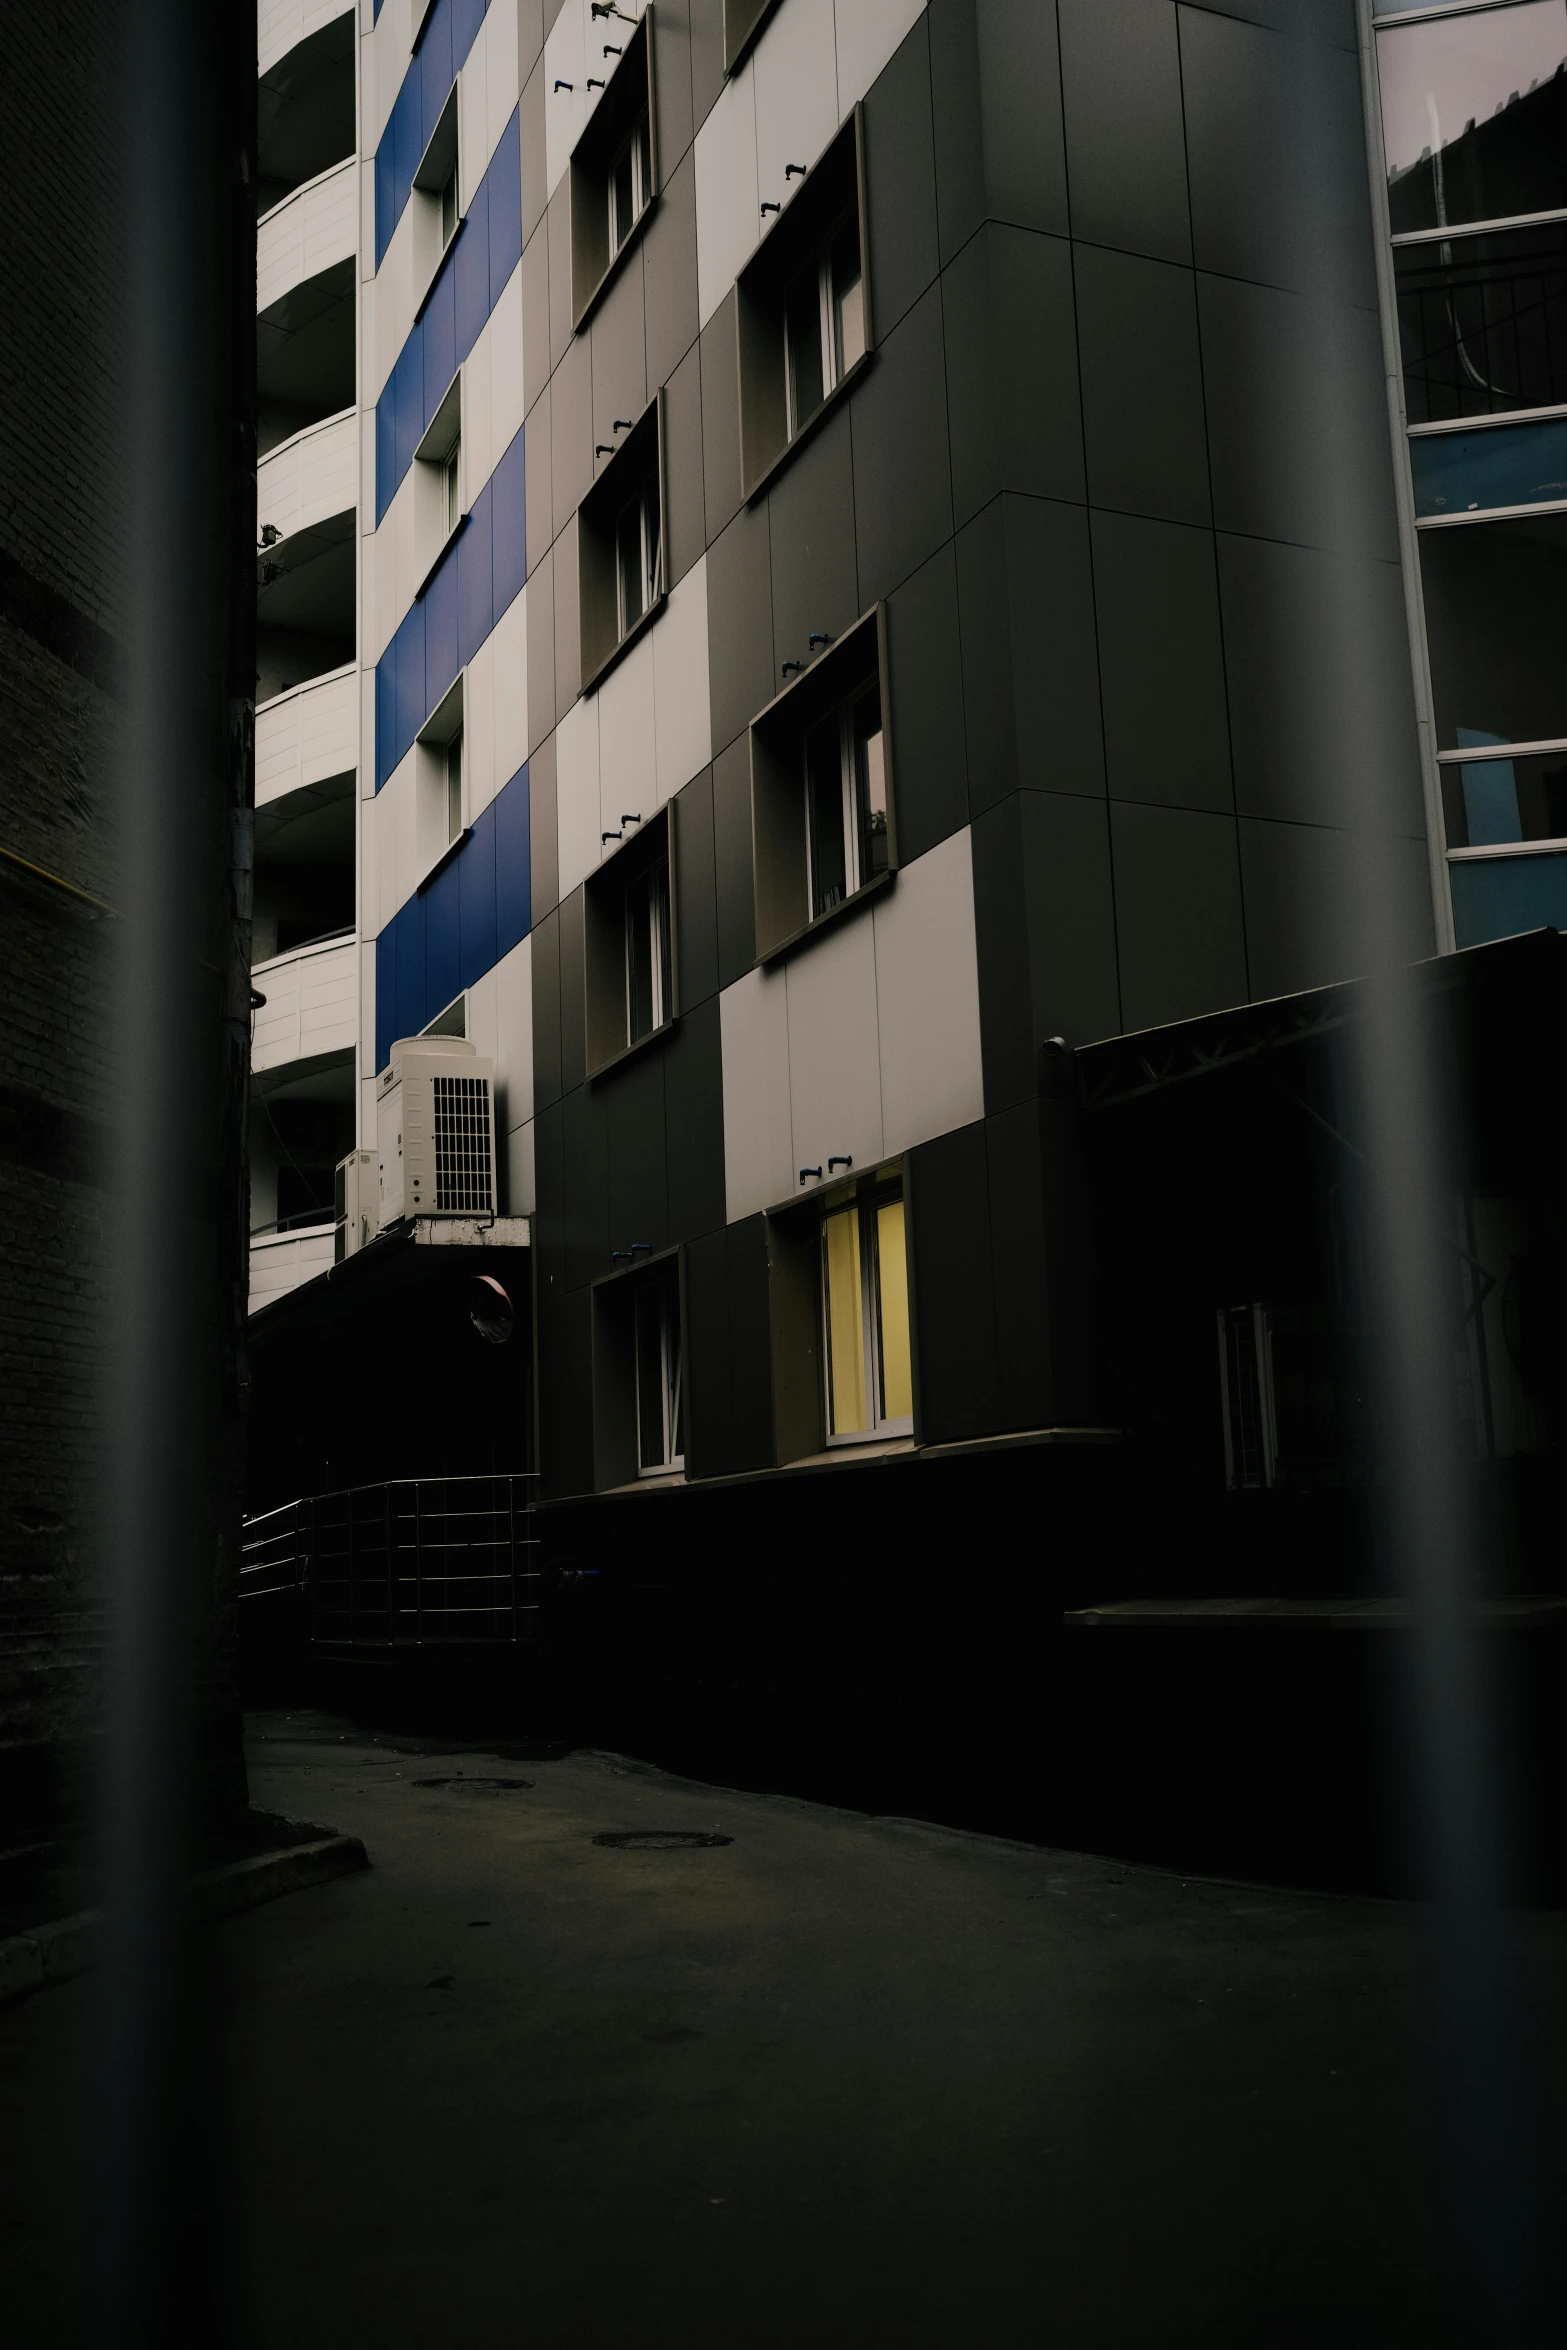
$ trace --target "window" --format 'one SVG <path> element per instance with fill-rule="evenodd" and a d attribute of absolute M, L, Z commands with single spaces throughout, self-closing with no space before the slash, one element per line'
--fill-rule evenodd
<path fill-rule="evenodd" d="M 461 442 L 458 438 L 444 462 L 445 492 L 445 528 L 448 535 L 455 529 L 461 513 L 460 474 Z"/>
<path fill-rule="evenodd" d="M 865 315 L 858 220 L 852 212 L 843 219 L 820 250 L 792 279 L 785 300 L 785 331 L 788 393 L 788 426 L 791 440 L 809 423 L 844 376 L 866 354 Z"/>
<path fill-rule="evenodd" d="M 737 280 L 737 347 L 740 401 L 742 488 L 748 499 L 757 495 L 774 470 L 826 412 L 869 357 L 872 346 L 861 113 L 857 109 L 818 162 L 801 179 Z"/>
<path fill-rule="evenodd" d="M 464 832 L 463 753 L 464 715 L 464 678 L 460 674 L 418 735 L 414 748 L 414 846 L 421 886 L 434 876 Z"/>
<path fill-rule="evenodd" d="M 672 812 L 667 806 L 642 818 L 633 811 L 621 812 L 622 845 L 604 844 L 609 853 L 587 880 L 584 895 L 585 1038 L 588 1074 L 596 1077 L 672 1024 L 676 1009 L 676 967 L 672 878 Z"/>
<path fill-rule="evenodd" d="M 1385 28 L 1377 35 L 1377 60 L 1391 224 L 1395 234 L 1549 212 L 1567 205 L 1567 11 L 1563 0 L 1524 0 L 1517 6 Z"/>
<path fill-rule="evenodd" d="M 609 248 L 611 259 L 619 253 L 650 199 L 652 178 L 649 116 L 644 110 L 616 156 L 608 178 Z"/>
<path fill-rule="evenodd" d="M 680 1301 L 676 1271 L 673 1265 L 638 1284 L 635 1302 L 635 1366 L 638 1475 L 644 1476 L 670 1472 L 684 1467 Z"/>
<path fill-rule="evenodd" d="M 660 392 L 637 420 L 619 419 L 612 445 L 601 449 L 601 471 L 578 510 L 578 582 L 583 692 L 591 692 L 604 672 L 661 607 L 664 596 L 664 445 L 663 396 Z"/>
<path fill-rule="evenodd" d="M 824 1213 L 821 1224 L 821 1303 L 825 1376 L 824 1417 L 828 1444 L 912 1432 L 913 1401 L 904 1205 L 900 1186 L 876 1188 Z"/>
<path fill-rule="evenodd" d="M 892 778 L 884 721 L 884 652 L 880 608 L 823 653 L 753 724 L 751 739 L 755 938 L 760 961 L 781 952 L 815 925 L 851 907 L 868 892 L 886 885 L 896 865 Z"/>
<path fill-rule="evenodd" d="M 411 213 L 414 286 L 427 296 L 460 223 L 459 200 L 459 113 L 456 87 L 454 83 L 413 175 Z"/>
<path fill-rule="evenodd" d="M 414 452 L 413 479 L 413 538 L 420 583 L 417 593 L 422 596 L 463 515 L 462 424 L 462 370 L 455 375 Z"/>
<path fill-rule="evenodd" d="M 439 191 L 441 247 L 443 252 L 454 234 L 457 223 L 457 170 L 455 160 Z"/>
<path fill-rule="evenodd" d="M 620 18 L 608 14 L 588 21 L 587 75 L 590 83 L 605 77 L 602 92 L 579 137 L 570 159 L 571 302 L 574 332 L 582 330 L 651 210 L 659 192 L 649 16 L 643 15 L 632 30 Z"/>
<path fill-rule="evenodd" d="M 459 837 L 463 829 L 462 749 L 463 738 L 460 726 L 447 745 L 445 756 L 446 808 L 446 840 L 448 845 Z"/>

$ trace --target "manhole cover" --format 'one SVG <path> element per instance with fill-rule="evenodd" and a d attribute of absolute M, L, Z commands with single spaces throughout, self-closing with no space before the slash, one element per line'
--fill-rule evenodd
<path fill-rule="evenodd" d="M 734 1839 L 724 1834 L 693 1831 L 661 1830 L 603 1832 L 592 1838 L 596 1845 L 618 1849 L 655 1851 L 722 1847 L 731 1844 Z"/>
<path fill-rule="evenodd" d="M 416 1787 L 426 1789 L 446 1789 L 484 1794 L 503 1791 L 523 1791 L 531 1789 L 535 1783 L 522 1778 L 476 1775 L 459 1775 L 452 1777 L 432 1777 L 415 1779 L 410 1783 Z"/>

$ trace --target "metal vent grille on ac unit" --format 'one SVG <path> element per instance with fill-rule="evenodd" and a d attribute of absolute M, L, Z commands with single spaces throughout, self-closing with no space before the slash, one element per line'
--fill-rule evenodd
<path fill-rule="evenodd" d="M 487 1078 L 437 1075 L 433 1080 L 436 1195 L 434 1204 L 436 1213 L 490 1215 L 493 1211 L 493 1184 L 491 1160 L 490 1084 Z"/>

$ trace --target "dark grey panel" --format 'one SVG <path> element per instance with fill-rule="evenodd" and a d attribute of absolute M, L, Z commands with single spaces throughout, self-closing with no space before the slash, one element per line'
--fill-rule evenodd
<path fill-rule="evenodd" d="M 980 89 L 988 215 L 992 218 L 1064 236 L 1068 233 L 1067 190 L 1055 0 L 984 0 L 978 11 Z"/>
<path fill-rule="evenodd" d="M 569 204 L 570 174 L 564 175 L 549 202 L 545 224 L 548 243 L 549 297 L 549 349 L 551 370 L 558 366 L 572 339 L 571 251 Z"/>
<path fill-rule="evenodd" d="M 546 81 L 542 56 L 530 67 L 525 55 L 521 62 L 527 77 L 520 101 L 519 122 L 521 161 L 522 233 L 525 246 L 545 214 L 548 199 L 545 112 Z"/>
<path fill-rule="evenodd" d="M 1396 559 L 1397 541 L 1380 328 L 1375 313 L 1322 304 L 1269 288 L 1201 275 L 1197 281 L 1215 522 L 1218 528 L 1308 545 L 1351 544 L 1386 560 Z"/>
<path fill-rule="evenodd" d="M 1008 496 L 1002 501 L 1010 604 L 1018 775 L 1023 786 L 1054 792 L 1103 793 L 1104 771 L 1100 705 L 1096 673 L 1093 592 L 1086 510 L 1044 499 Z"/>
<path fill-rule="evenodd" d="M 526 419 L 524 449 L 525 481 L 525 526 L 527 567 L 530 578 L 537 572 L 555 537 L 552 438 L 552 392 L 547 386 Z"/>
<path fill-rule="evenodd" d="M 1343 298 L 1374 310 L 1376 295 L 1360 79 L 1356 57 L 1315 40 L 1304 42 L 1189 7 L 1179 12 L 1194 251 L 1199 266 L 1222 275 Z"/>
<path fill-rule="evenodd" d="M 1110 803 L 1118 953 L 1124 1027 L 1131 1032 L 1243 1003 L 1248 995 L 1236 826 L 1229 816 Z"/>
<path fill-rule="evenodd" d="M 545 34 L 543 0 L 518 0 L 518 52 L 520 69 L 525 77 L 541 53 Z"/>
<path fill-rule="evenodd" d="M 749 739 L 744 733 L 715 759 L 712 771 L 719 987 L 727 986 L 751 968 L 755 957 L 754 930 L 754 896 Z"/>
<path fill-rule="evenodd" d="M 1239 829 L 1248 960 L 1253 996 L 1260 1000 L 1361 976 L 1367 964 L 1366 942 L 1360 926 L 1372 908 L 1379 938 L 1399 960 L 1420 960 L 1435 953 L 1429 862 L 1423 842 L 1395 839 L 1369 841 L 1361 834 L 1322 827 L 1243 820 Z"/>
<path fill-rule="evenodd" d="M 634 1243 L 646 1242 L 655 1252 L 668 1244 L 669 1222 L 665 1158 L 665 1047 L 654 1047 L 629 1059 L 597 1083 L 604 1096 L 607 1124 L 609 1227 L 611 1250 L 629 1251 Z"/>
<path fill-rule="evenodd" d="M 579 600 L 577 532 L 574 521 L 563 529 L 550 556 L 553 591 L 557 720 L 564 716 L 581 691 L 581 630 Z"/>
<path fill-rule="evenodd" d="M 547 385 L 551 370 L 549 294 L 549 239 L 547 225 L 541 224 L 525 247 L 522 262 L 524 384 L 525 408 L 530 411 Z"/>
<path fill-rule="evenodd" d="M 760 1214 L 728 1227 L 731 1403 L 735 1470 L 769 1466 L 773 1459 L 771 1372 L 768 1302 L 767 1234 L 764 1218 Z"/>
<path fill-rule="evenodd" d="M 659 173 L 665 183 L 687 153 L 693 138 L 690 17 L 689 0 L 658 0 L 655 16 L 655 46 L 653 62 Z M 607 21 L 605 29 L 613 34 L 614 19 Z M 595 27 L 589 16 L 590 39 Z"/>
<path fill-rule="evenodd" d="M 692 1241 L 685 1250 L 683 1356 L 688 1427 L 686 1445 L 687 1473 L 696 1477 L 728 1474 L 733 1467 L 733 1427 L 731 1402 L 727 1235 L 722 1228 Z"/>
<path fill-rule="evenodd" d="M 725 1206 L 725 1179 L 720 1022 L 717 996 L 710 996 L 683 1017 L 661 1054 L 667 1109 L 667 1195 L 670 1238 L 683 1239 L 723 1226 Z"/>
<path fill-rule="evenodd" d="M 915 1326 L 917 1434 L 924 1443 L 952 1441 L 993 1432 L 1000 1424 L 984 1125 L 977 1122 L 912 1150 L 906 1162 L 912 1249 L 911 1311 Z"/>
<path fill-rule="evenodd" d="M 865 145 L 867 188 L 867 236 L 872 315 L 877 334 L 890 332 L 936 275 L 939 265 L 928 24 L 919 18 L 868 93 L 865 108 Z"/>
<path fill-rule="evenodd" d="M 721 93 L 724 83 L 723 0 L 689 0 L 691 76 L 694 125 L 699 129 Z"/>
<path fill-rule="evenodd" d="M 665 442 L 667 510 L 665 528 L 670 584 L 675 586 L 703 555 L 706 543 L 699 349 L 692 347 L 671 378 L 665 390 Z"/>
<path fill-rule="evenodd" d="M 735 293 L 731 290 L 701 333 L 700 343 L 706 525 L 710 542 L 718 536 L 741 506 L 742 495 L 740 453 Z"/>
<path fill-rule="evenodd" d="M 976 231 L 985 216 L 985 181 L 975 0 L 930 0 L 928 15 L 940 258 L 945 265 Z"/>
<path fill-rule="evenodd" d="M 593 318 L 589 334 L 578 341 L 591 341 L 591 417 L 594 451 L 600 445 L 614 449 L 625 436 L 614 431 L 616 419 L 631 425 L 641 416 L 649 391 L 646 363 L 646 333 L 641 256 L 635 252 L 615 280 Z M 609 461 L 590 453 L 594 476 Z M 563 367 L 558 381 L 564 387 L 568 371 Z"/>
<path fill-rule="evenodd" d="M 869 373 L 850 397 L 853 433 L 854 488 L 860 607 L 864 609 L 903 581 L 952 533 L 952 516 L 939 287 L 932 287 L 884 342 Z"/>
<path fill-rule="evenodd" d="M 532 920 L 535 926 L 558 903 L 558 826 L 556 740 L 553 733 L 534 750 L 529 763 L 530 877 Z"/>
<path fill-rule="evenodd" d="M 583 890 L 580 885 L 559 908 L 560 1002 L 561 1032 L 561 1084 L 564 1095 L 583 1086 L 585 1071 L 585 976 L 584 905 Z"/>
<path fill-rule="evenodd" d="M 1085 486 L 1070 247 L 1065 241 L 1003 227 L 992 227 L 977 237 L 945 272 L 942 281 L 946 382 L 954 516 L 960 526 L 1005 485 L 1068 500 L 1082 500 Z"/>
<path fill-rule="evenodd" d="M 594 479 L 594 423 L 590 337 L 577 337 L 556 370 L 551 387 L 552 482 L 556 531 L 562 531 Z M 640 328 L 639 320 L 638 361 L 641 365 Z"/>
<path fill-rule="evenodd" d="M 1072 233 L 1094 243 L 1177 262 L 1191 260 L 1177 12 L 1168 0 L 1058 0 Z"/>
<path fill-rule="evenodd" d="M 532 956 L 532 1008 L 535 1106 L 538 1113 L 560 1099 L 561 1087 L 559 920 L 553 911 L 534 922 Z"/>
<path fill-rule="evenodd" d="M 1091 521 L 1100 674 L 1109 793 L 1115 798 L 1233 812 L 1228 713 L 1214 543 L 1206 529 L 1096 512 Z"/>
<path fill-rule="evenodd" d="M 1104 802 L 1025 792 L 975 819 L 972 841 L 983 1073 L 987 1115 L 1034 1097 L 1036 1047 L 1051 1035 L 1063 1035 L 1074 1045 L 1116 1033 L 1120 1025 L 1107 813 Z"/>
<path fill-rule="evenodd" d="M 1424 835 L 1424 811 L 1401 573 L 1394 564 L 1340 565 L 1319 551 L 1220 536 L 1217 546 L 1237 806 L 1243 814 Z"/>
<path fill-rule="evenodd" d="M 677 990 L 678 1008 L 683 1011 L 696 1006 L 719 989 L 717 903 L 714 849 L 712 769 L 706 768 L 673 800 Z"/>
<path fill-rule="evenodd" d="M 541 1493 L 550 1500 L 593 1491 L 592 1429 L 591 1298 L 585 1290 L 575 1295 L 551 1296 L 541 1301 L 539 1316 L 539 1405 Z"/>
<path fill-rule="evenodd" d="M 666 178 L 655 213 L 645 232 L 642 257 L 645 291 L 647 380 L 650 391 L 667 382 L 698 336 L 698 299 L 694 152 L 687 152 Z M 660 28 L 659 51 L 663 49 L 662 10 L 655 19 Z"/>
<path fill-rule="evenodd" d="M 899 857 L 906 864 L 960 828 L 968 819 L 967 767 L 955 552 L 951 545 L 942 549 L 890 598 L 887 617 L 891 739 Z"/>
<path fill-rule="evenodd" d="M 542 0 L 543 12 L 543 31 L 546 39 L 552 30 L 564 4 L 564 0 Z"/>
<path fill-rule="evenodd" d="M 607 1103 L 602 1089 L 580 1084 L 563 1098 L 564 1219 L 567 1287 L 571 1291 L 610 1272 Z"/>
<path fill-rule="evenodd" d="M 998 1425 L 1004 1428 L 1036 1428 L 1054 1420 L 1048 1335 L 1050 1303 L 1047 1286 L 1038 1113 L 1033 1102 L 1025 1102 L 985 1122 L 985 1133 L 998 1385 Z"/>
<path fill-rule="evenodd" d="M 840 409 L 782 473 L 768 497 L 774 649 L 777 662 L 812 658 L 811 633 L 824 632 L 837 639 L 859 618 L 855 539 L 854 473 L 848 412 Z"/>
<path fill-rule="evenodd" d="M 955 549 L 969 802 L 974 813 L 994 805 L 1018 789 L 1018 757 L 1012 653 L 1012 629 L 1003 502 L 997 497 L 957 536 Z"/>
<path fill-rule="evenodd" d="M 707 581 L 712 737 L 715 748 L 728 746 L 777 690 L 772 627 L 768 519 L 766 504 L 740 512 L 708 552 Z"/>
<path fill-rule="evenodd" d="M 527 689 L 528 697 L 528 733 L 530 750 L 552 732 L 557 718 L 554 641 L 553 555 L 535 569 L 530 567 L 525 609 L 528 653 Z"/>
<path fill-rule="evenodd" d="M 1075 251 L 1078 326 L 1089 499 L 1098 505 L 1200 525 L 1210 520 L 1202 377 L 1192 272 L 1161 262 L 1080 244 Z"/>
<path fill-rule="evenodd" d="M 564 1118 L 559 1100 L 535 1112 L 536 1213 L 532 1223 L 531 1239 L 536 1258 L 537 1295 L 542 1302 L 565 1294 L 564 1160 Z"/>

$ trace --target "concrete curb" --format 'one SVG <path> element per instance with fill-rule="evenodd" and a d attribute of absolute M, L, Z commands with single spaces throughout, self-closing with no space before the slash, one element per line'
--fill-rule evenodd
<path fill-rule="evenodd" d="M 191 1915 L 199 1919 L 226 1918 L 270 1900 L 370 1866 L 367 1851 L 358 1837 L 341 1835 L 253 1856 L 197 1876 L 191 1886 Z M 108 1931 L 104 1912 L 94 1910 L 45 1925 L 0 1942 L 0 2006 L 101 1965 L 107 1951 Z"/>

